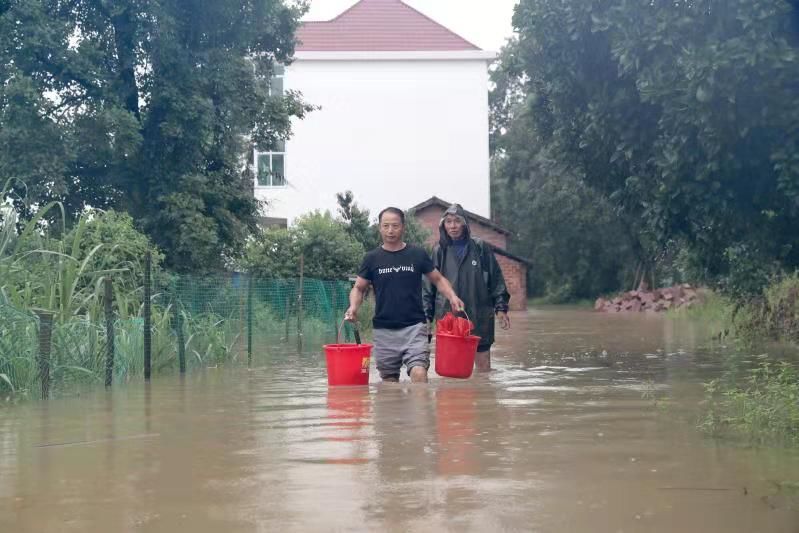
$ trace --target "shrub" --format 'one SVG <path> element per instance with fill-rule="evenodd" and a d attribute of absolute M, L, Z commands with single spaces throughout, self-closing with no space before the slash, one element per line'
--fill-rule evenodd
<path fill-rule="evenodd" d="M 742 437 L 755 444 L 770 444 L 779 443 L 799 445 L 799 375 L 794 367 L 787 363 L 776 365 L 765 363 L 752 371 L 746 382 L 741 385 L 727 384 L 722 380 L 715 380 L 706 385 L 706 394 L 705 403 L 707 410 L 699 426 L 711 435 L 722 436 L 729 433 Z"/>
<path fill-rule="evenodd" d="M 295 278 L 299 276 L 300 255 L 304 256 L 304 276 L 323 280 L 344 279 L 356 273 L 364 253 L 363 246 L 347 233 L 342 222 L 335 220 L 330 213 L 321 213 L 317 211 L 303 216 L 290 229 L 266 229 L 248 244 L 242 264 L 243 268 L 260 278 Z"/>

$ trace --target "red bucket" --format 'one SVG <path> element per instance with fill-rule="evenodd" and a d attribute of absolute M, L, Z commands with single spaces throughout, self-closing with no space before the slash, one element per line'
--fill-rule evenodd
<path fill-rule="evenodd" d="M 329 386 L 344 386 L 369 385 L 369 368 L 372 344 L 361 344 L 357 324 L 355 326 L 355 333 L 357 344 L 340 344 L 339 340 L 344 322 L 342 322 L 337 333 L 337 344 L 324 345 L 327 365 L 328 382 Z"/>
<path fill-rule="evenodd" d="M 369 368 L 372 344 L 332 344 L 324 346 L 326 356 L 328 380 L 329 386 L 369 385 Z"/>
<path fill-rule="evenodd" d="M 436 342 L 435 370 L 440 376 L 465 379 L 472 375 L 477 349 L 481 337 L 471 335 L 466 337 L 440 333 L 436 333 Z"/>

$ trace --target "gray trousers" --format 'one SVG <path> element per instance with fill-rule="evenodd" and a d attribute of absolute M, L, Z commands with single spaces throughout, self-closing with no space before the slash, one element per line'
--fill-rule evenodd
<path fill-rule="evenodd" d="M 428 326 L 424 322 L 401 329 L 389 329 L 377 328 L 373 330 L 373 343 L 376 366 L 382 378 L 399 378 L 401 368 L 404 364 L 409 375 L 411 369 L 418 366 L 428 369 L 430 365 L 430 350 L 428 342 Z"/>

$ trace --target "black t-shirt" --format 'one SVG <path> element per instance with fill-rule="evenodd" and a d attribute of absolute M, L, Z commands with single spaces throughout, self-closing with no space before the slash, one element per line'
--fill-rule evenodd
<path fill-rule="evenodd" d="M 380 247 L 367 253 L 357 275 L 371 282 L 375 289 L 376 307 L 373 323 L 375 328 L 399 329 L 425 322 L 425 316 L 422 303 L 422 275 L 431 273 L 434 268 L 432 260 L 422 248 L 408 244 L 402 250 L 394 252 L 387 251 Z"/>

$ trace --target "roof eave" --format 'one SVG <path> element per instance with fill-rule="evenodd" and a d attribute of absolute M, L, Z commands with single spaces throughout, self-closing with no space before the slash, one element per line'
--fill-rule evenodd
<path fill-rule="evenodd" d="M 294 55 L 295 61 L 406 61 L 410 60 L 421 61 L 449 60 L 464 61 L 473 61 L 478 60 L 487 62 L 496 59 L 496 53 L 491 51 L 477 50 L 431 51 L 329 51 L 297 50 Z"/>
<path fill-rule="evenodd" d="M 507 236 L 512 235 L 512 232 L 501 226 L 489 219 L 477 214 L 464 209 L 467 217 L 480 223 L 494 230 Z M 418 211 L 433 206 L 438 206 L 445 209 L 451 206 L 453 204 L 442 199 L 435 196 L 409 209 L 413 211 Z"/>

